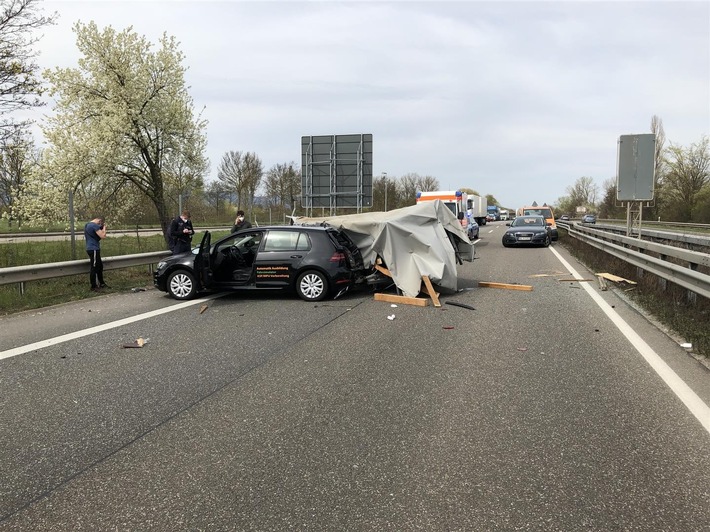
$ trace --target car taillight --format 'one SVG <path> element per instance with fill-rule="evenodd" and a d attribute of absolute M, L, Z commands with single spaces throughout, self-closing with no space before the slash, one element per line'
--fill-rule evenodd
<path fill-rule="evenodd" d="M 332 262 L 338 263 L 342 264 L 345 260 L 345 254 L 342 252 L 335 251 L 329 260 Z"/>

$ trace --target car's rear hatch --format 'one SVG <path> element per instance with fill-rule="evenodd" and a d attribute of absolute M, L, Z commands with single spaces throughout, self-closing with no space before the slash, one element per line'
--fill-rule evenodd
<path fill-rule="evenodd" d="M 348 235 L 333 228 L 329 228 L 327 232 L 337 248 L 343 250 L 348 267 L 353 271 L 359 271 L 364 269 L 364 261 L 360 250 L 350 238 Z"/>

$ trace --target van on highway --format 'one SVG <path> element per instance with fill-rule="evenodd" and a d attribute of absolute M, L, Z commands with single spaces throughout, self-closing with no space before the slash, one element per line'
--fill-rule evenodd
<path fill-rule="evenodd" d="M 547 205 L 543 205 L 542 207 L 535 205 L 518 208 L 516 212 L 516 216 L 526 216 L 537 215 L 542 216 L 546 219 L 546 224 L 550 227 L 552 240 L 554 241 L 558 240 L 558 232 L 554 216 L 553 209 Z"/>

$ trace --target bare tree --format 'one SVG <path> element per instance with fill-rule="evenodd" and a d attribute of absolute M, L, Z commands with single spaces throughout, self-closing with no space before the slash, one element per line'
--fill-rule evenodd
<path fill-rule="evenodd" d="M 427 175 L 423 177 L 417 176 L 416 184 L 418 190 L 423 192 L 428 191 L 434 191 L 439 190 L 440 186 L 439 180 L 432 176 Z"/>
<path fill-rule="evenodd" d="M 408 173 L 398 178 L 397 182 L 398 194 L 401 203 L 397 206 L 404 206 L 413 205 L 416 201 L 416 193 L 418 189 L 418 181 L 421 177 L 415 173 Z"/>
<path fill-rule="evenodd" d="M 574 209 L 579 206 L 595 208 L 597 193 L 598 195 L 598 187 L 594 182 L 593 178 L 585 176 L 579 178 L 575 181 L 574 185 L 567 187 L 566 191 L 569 197 L 569 208 Z"/>
<path fill-rule="evenodd" d="M 205 188 L 205 200 L 210 207 L 214 209 L 216 215 L 220 216 L 220 209 L 224 204 L 229 194 L 226 190 L 222 182 L 218 181 L 212 181 Z"/>
<path fill-rule="evenodd" d="M 665 143 L 665 134 L 662 121 L 658 116 L 654 115 L 651 121 L 651 131 L 655 136 L 655 148 L 654 163 L 655 179 L 657 180 L 662 176 L 664 161 L 663 155 Z"/>
<path fill-rule="evenodd" d="M 243 156 L 241 151 L 229 151 L 224 154 L 218 168 L 217 178 L 222 183 L 225 191 L 226 190 L 237 195 L 237 208 L 241 210 L 242 199 L 242 195 L 244 188 L 242 162 Z"/>
<path fill-rule="evenodd" d="M 243 182 L 249 205 L 249 217 L 253 218 L 253 206 L 256 193 L 262 181 L 263 175 L 263 165 L 261 160 L 255 153 L 247 152 L 244 156 L 242 161 L 243 165 Z"/>
<path fill-rule="evenodd" d="M 42 93 L 41 82 L 37 75 L 39 68 L 35 61 L 38 54 L 32 48 L 42 37 L 32 35 L 34 31 L 54 23 L 57 15 L 45 16 L 38 13 L 40 0 L 1 0 L 0 5 L 0 117 L 0 137 L 11 137 L 16 129 L 25 127 L 29 121 L 17 122 L 6 116 L 15 111 L 37 107 L 44 105 L 39 97 Z"/>
<path fill-rule="evenodd" d="M 267 199 L 270 205 L 279 206 L 285 214 L 287 207 L 293 210 L 295 201 L 300 194 L 300 177 L 295 168 L 295 163 L 279 163 L 273 166 L 266 174 L 264 181 Z"/>
<path fill-rule="evenodd" d="M 661 185 L 666 202 L 665 206 L 668 210 L 666 217 L 683 222 L 692 220 L 692 213 L 699 195 L 704 188 L 710 186 L 710 142 L 708 137 L 703 137 L 699 143 L 693 144 L 688 148 L 671 144 L 667 151 L 667 156 L 665 162 L 667 170 Z"/>

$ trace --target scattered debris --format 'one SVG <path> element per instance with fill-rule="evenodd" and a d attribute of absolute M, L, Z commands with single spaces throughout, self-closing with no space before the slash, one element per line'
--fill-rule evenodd
<path fill-rule="evenodd" d="M 681 343 L 680 346 L 681 347 L 687 350 L 691 350 L 692 348 L 692 343 Z"/>
<path fill-rule="evenodd" d="M 378 301 L 393 302 L 417 306 L 428 306 L 428 299 L 410 297 L 406 296 L 401 296 L 392 294 L 376 293 L 374 295 L 374 300 Z"/>
<path fill-rule="evenodd" d="M 134 343 L 127 344 L 123 344 L 122 347 L 125 348 L 142 348 L 148 340 L 141 337 L 137 338 Z"/>
<path fill-rule="evenodd" d="M 634 281 L 633 281 L 608 273 L 597 273 L 596 276 L 604 278 L 613 282 L 620 283 L 626 283 L 634 285 L 638 284 Z"/>
<path fill-rule="evenodd" d="M 200 306 L 199 313 L 200 314 L 201 314 L 205 312 L 209 307 L 207 304 L 203 304 Z"/>
<path fill-rule="evenodd" d="M 532 291 L 533 287 L 529 285 L 511 284 L 506 283 L 488 282 L 479 282 L 478 285 L 480 287 L 485 287 L 506 289 L 526 291 Z"/>
<path fill-rule="evenodd" d="M 130 290 L 135 293 L 139 292 L 143 292 L 147 290 L 144 288 L 139 287 L 135 287 Z"/>
<path fill-rule="evenodd" d="M 472 310 L 476 310 L 474 307 L 463 303 L 451 301 L 446 301 L 446 304 L 449 305 L 465 308 Z"/>
<path fill-rule="evenodd" d="M 558 279 L 558 281 L 563 282 L 592 282 L 595 280 L 593 279 L 582 279 L 569 278 L 565 279 Z"/>
<path fill-rule="evenodd" d="M 518 347 L 517 350 L 523 352 L 527 351 L 529 349 L 526 347 Z"/>
<path fill-rule="evenodd" d="M 428 276 L 422 276 L 422 280 L 423 284 L 421 291 L 425 293 L 430 296 L 432 300 L 435 307 L 441 307 L 441 303 L 440 303 L 438 298 L 439 294 L 435 291 Z"/>
<path fill-rule="evenodd" d="M 602 291 L 606 291 L 608 287 L 607 284 L 607 282 L 605 278 L 600 276 L 597 276 L 597 279 L 599 283 L 600 290 Z"/>
<path fill-rule="evenodd" d="M 443 326 L 442 329 L 447 330 L 453 330 L 454 328 L 454 326 Z"/>
<path fill-rule="evenodd" d="M 391 304 L 391 308 L 396 308 L 399 307 L 395 304 Z"/>
<path fill-rule="evenodd" d="M 387 318 L 388 320 L 393 321 L 395 319 L 395 315 L 394 314 L 387 316 Z"/>

